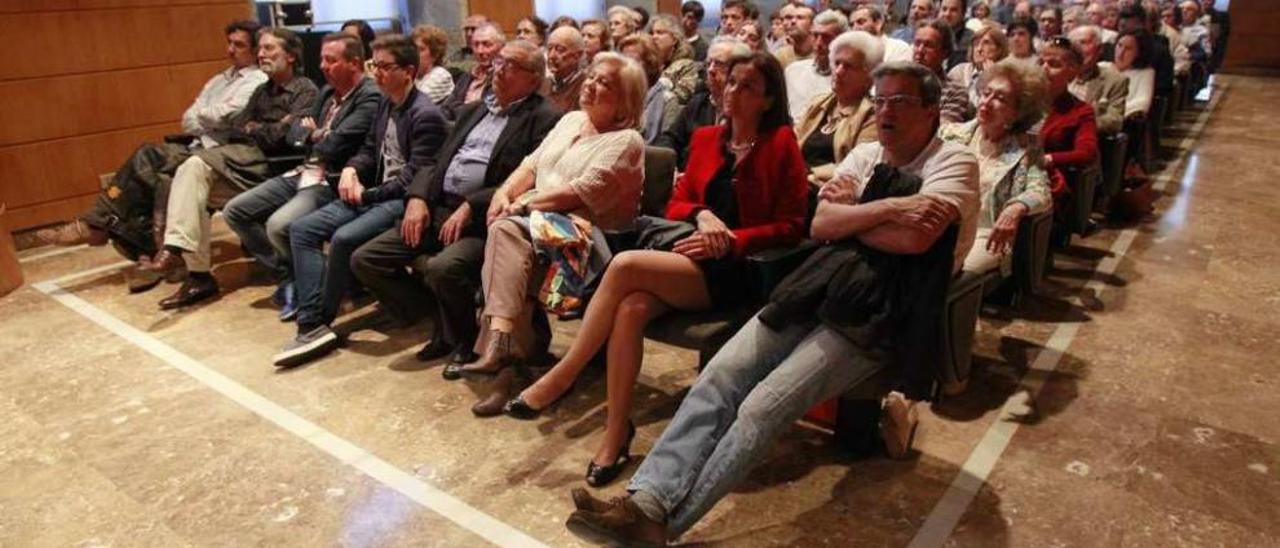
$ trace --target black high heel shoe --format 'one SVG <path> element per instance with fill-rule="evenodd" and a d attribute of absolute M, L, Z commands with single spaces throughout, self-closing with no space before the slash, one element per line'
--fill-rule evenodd
<path fill-rule="evenodd" d="M 625 468 L 632 460 L 629 449 L 636 433 L 635 423 L 628 422 L 629 433 L 614 462 L 604 466 L 597 465 L 594 461 L 590 461 L 586 474 L 586 483 L 593 487 L 601 487 L 608 484 L 618 477 Z"/>
<path fill-rule="evenodd" d="M 503 407 L 503 413 L 513 418 L 521 420 L 533 420 L 537 418 L 544 412 L 556 406 L 575 390 L 576 384 L 576 380 L 568 388 L 547 405 L 541 408 L 534 408 L 524 401 L 521 395 L 518 394 L 513 398 L 507 401 Z"/>

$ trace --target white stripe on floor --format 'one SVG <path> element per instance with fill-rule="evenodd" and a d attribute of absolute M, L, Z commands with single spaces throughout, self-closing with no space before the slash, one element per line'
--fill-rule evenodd
<path fill-rule="evenodd" d="M 1076 321 L 1059 324 L 1019 383 L 1025 389 L 1016 392 L 1008 399 L 987 431 L 961 467 L 959 472 L 911 542 L 908 548 L 931 548 L 943 546 L 973 499 L 985 484 L 993 468 L 1006 449 L 1021 423 L 1005 419 L 1010 416 L 1010 408 L 1023 406 L 1022 393 L 1029 394 L 1033 402 L 1046 381 L 1056 368 L 1077 334 L 1080 324 Z M 1087 293 L 1098 294 L 1107 287 L 1104 279 L 1113 274 L 1138 234 L 1137 228 L 1130 228 L 1121 232 L 1111 247 L 1109 256 L 1099 263 L 1088 283 L 1070 300 L 1074 306 L 1082 306 L 1079 295 Z M 1225 87 L 1213 94 L 1213 100 L 1199 115 L 1194 125 L 1178 146 L 1180 155 L 1168 164 L 1152 186 L 1161 193 L 1170 179 L 1185 163 L 1192 144 L 1200 134 L 1209 116 L 1223 95 Z"/>
<path fill-rule="evenodd" d="M 461 527 L 499 546 L 544 547 L 544 544 L 513 527 L 468 505 L 462 501 L 406 472 L 262 396 L 144 332 L 131 326 L 79 297 L 59 287 L 59 280 L 37 283 L 33 287 L 105 329 L 122 338 L 270 422 L 303 439 L 319 449 L 406 496 Z M 95 271 L 87 271 L 60 279 L 72 279 L 90 275 Z M 119 263 L 93 270 L 100 272 L 120 267 Z"/>

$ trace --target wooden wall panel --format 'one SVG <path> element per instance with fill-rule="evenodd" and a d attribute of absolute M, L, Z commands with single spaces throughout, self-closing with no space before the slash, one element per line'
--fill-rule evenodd
<path fill-rule="evenodd" d="M 230 20 L 252 16 L 248 0 L 0 0 L 0 40 L 23 44 L 23 51 L 38 51 L 42 54 L 8 56 L 0 68 L 0 201 L 8 205 L 7 224 L 15 230 L 73 219 L 92 203 L 99 188 L 98 175 L 114 171 L 138 145 L 180 130 L 179 118 L 210 76 L 226 66 L 223 26 Z"/>
<path fill-rule="evenodd" d="M 173 121 L 174 112 L 183 113 L 195 97 L 191 90 L 199 90 L 212 75 L 228 67 L 225 61 L 205 61 L 197 63 L 84 74 L 69 76 L 0 82 L 0 105 L 25 105 L 21 108 L 0 110 L 0 146 L 81 135 Z"/>
<path fill-rule="evenodd" d="M 509 38 L 514 38 L 516 24 L 523 18 L 534 14 L 533 0 L 468 0 L 468 13 L 477 13 L 484 14 L 500 25 Z"/>
<path fill-rule="evenodd" d="M 4 184 L 0 186 L 0 200 L 13 211 L 69 197 L 95 193 L 99 187 L 98 175 L 115 171 L 131 152 L 146 141 L 159 142 L 165 135 L 179 132 L 180 126 L 173 121 L 144 127 L 0 148 L 0 163 L 4 172 Z"/>
<path fill-rule="evenodd" d="M 246 17 L 248 10 L 248 3 L 224 4 L 105 10 L 34 12 L 0 15 L 0 43 L 24 43 L 24 51 L 49 52 L 44 54 L 7 56 L 0 80 L 11 80 L 211 60 L 225 57 L 225 37 L 222 33 L 225 23 L 233 19 Z"/>
<path fill-rule="evenodd" d="M 1237 68 L 1256 69 L 1280 69 L 1280 48 L 1275 47 L 1280 41 L 1280 3 L 1275 0 L 1232 0 L 1229 9 L 1232 26 L 1226 57 L 1224 64 L 1227 69 Z"/>

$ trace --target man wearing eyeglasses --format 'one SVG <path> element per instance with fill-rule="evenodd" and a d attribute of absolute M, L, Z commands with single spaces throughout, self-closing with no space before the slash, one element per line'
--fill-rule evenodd
<path fill-rule="evenodd" d="M 678 169 L 683 169 L 688 157 L 692 133 L 699 127 L 717 124 L 722 116 L 722 99 L 728 76 L 728 68 L 735 61 L 749 57 L 752 53 L 748 46 L 738 38 L 720 36 L 714 39 L 708 49 L 706 68 L 706 88 L 695 92 L 674 123 L 663 132 L 652 145 L 668 148 L 676 152 Z"/>
<path fill-rule="evenodd" d="M 372 45 L 375 80 L 384 97 L 378 107 L 373 124 L 360 149 L 341 171 L 337 187 L 339 199 L 293 222 L 289 230 L 296 294 L 298 301 L 297 334 L 272 361 L 278 367 L 299 365 L 331 351 L 338 345 L 338 336 L 329 328 L 352 281 L 350 258 L 358 246 L 394 226 L 405 210 L 404 199 L 410 183 L 418 173 L 432 168 L 446 133 L 446 122 L 439 108 L 413 85 L 420 57 L 411 39 L 401 35 L 389 35 L 375 40 Z M 328 260 L 323 250 L 328 243 Z"/>
<path fill-rule="evenodd" d="M 941 85 L 932 70 L 912 63 L 890 63 L 875 69 L 878 141 L 856 147 L 837 169 L 837 178 L 823 187 L 811 231 L 814 238 L 834 243 L 815 252 L 817 257 L 849 258 L 843 251 L 904 263 L 894 271 L 905 279 L 903 293 L 928 295 L 930 304 L 887 324 L 881 336 L 866 336 L 858 319 L 827 297 L 781 323 L 768 316 L 778 311 L 779 297 L 744 325 L 709 362 L 626 488 L 630 494 L 607 502 L 582 489 L 573 490 L 576 509 L 567 521 L 570 531 L 595 541 L 605 537 L 625 545 L 664 545 L 694 526 L 719 500 L 730 493 L 767 454 L 775 440 L 816 403 L 842 394 L 886 367 L 910 398 L 925 397 L 932 382 L 932 367 L 925 354 L 912 354 L 906 348 L 936 332 L 913 329 L 915 325 L 938 325 L 947 285 L 974 241 L 979 204 L 977 159 L 962 146 L 937 139 Z M 831 279 L 893 287 L 895 281 L 876 277 L 878 272 L 832 271 L 826 261 L 810 262 L 801 267 L 800 276 L 821 281 L 824 296 Z M 863 194 L 908 178 L 918 178 L 918 191 L 872 200 Z"/>
<path fill-rule="evenodd" d="M 402 323 L 412 322 L 429 310 L 436 310 L 433 335 L 416 357 L 425 362 L 449 356 L 452 364 L 467 364 L 478 359 L 472 350 L 477 334 L 474 296 L 479 284 L 486 235 L 485 214 L 493 193 L 528 154 L 532 153 L 561 116 L 558 108 L 537 92 L 546 64 L 539 49 L 525 41 L 508 42 L 494 60 L 493 94 L 481 102 L 466 105 L 459 112 L 455 127 L 442 147 L 435 168 L 419 172 L 408 188 L 404 221 L 361 246 L 351 258 L 355 275 L 379 300 L 385 310 Z M 419 266 L 423 276 L 407 274 L 406 266 Z M 434 300 L 422 282 L 424 276 Z"/>

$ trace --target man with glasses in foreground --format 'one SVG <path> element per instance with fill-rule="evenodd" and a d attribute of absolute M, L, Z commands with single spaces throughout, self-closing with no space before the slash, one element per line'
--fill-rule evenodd
<path fill-rule="evenodd" d="M 417 91 L 414 81 L 419 61 L 418 51 L 409 37 L 388 34 L 372 43 L 375 82 L 384 96 L 377 109 L 373 124 L 360 149 L 341 171 L 337 187 L 339 199 L 293 222 L 290 227 L 290 242 L 298 303 L 297 334 L 272 361 L 278 367 L 299 365 L 335 349 L 339 338 L 330 328 L 351 281 L 350 258 L 357 247 L 393 226 L 405 212 L 404 199 L 409 184 L 419 172 L 432 169 L 447 130 L 446 122 L 440 111 L 427 95 Z M 327 242 L 329 246 L 327 262 L 324 251 Z"/>
<path fill-rule="evenodd" d="M 919 380 L 931 381 L 931 372 L 886 358 L 911 338 L 898 331 L 868 340 L 850 336 L 859 329 L 826 316 L 820 306 L 816 320 L 810 308 L 799 320 L 778 324 L 765 317 L 778 302 L 776 292 L 771 304 L 753 318 L 715 355 L 692 387 L 670 424 L 641 464 L 628 487 L 629 495 L 608 501 L 598 500 L 582 488 L 572 492 L 576 508 L 566 524 L 573 532 L 594 541 L 662 545 L 688 530 L 741 480 L 767 453 L 773 440 L 816 403 L 841 394 L 887 366 L 909 381 L 908 397 L 919 397 Z M 951 273 L 957 271 L 974 240 L 978 210 L 978 160 L 962 146 L 938 140 L 940 83 L 932 70 L 913 63 L 889 63 L 874 70 L 878 141 L 856 147 L 837 169 L 837 177 L 823 187 L 811 234 L 815 239 L 863 248 L 888 257 L 918 255 L 938 256 L 953 269 L 941 271 L 942 299 Z M 907 196 L 873 199 L 868 197 L 909 177 L 919 178 L 919 192 Z M 915 279 L 939 272 L 899 272 Z M 826 265 L 807 262 L 802 268 L 814 268 L 820 274 Z M 891 340 L 895 348 L 884 348 L 883 340 Z"/>

